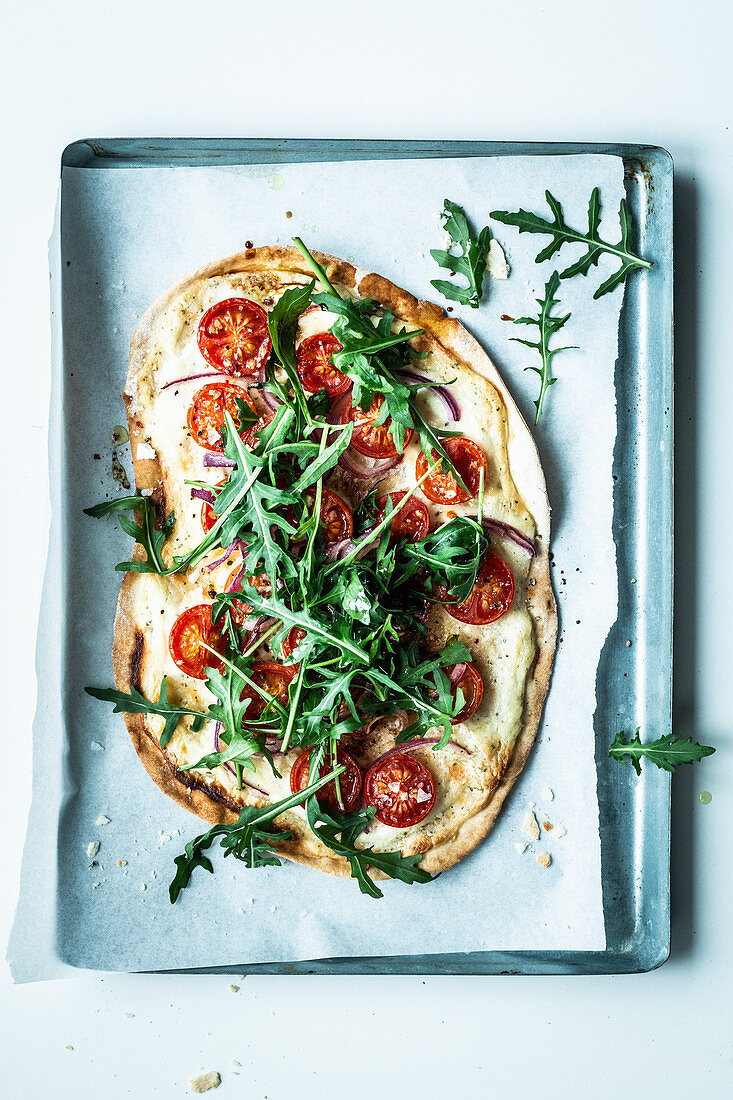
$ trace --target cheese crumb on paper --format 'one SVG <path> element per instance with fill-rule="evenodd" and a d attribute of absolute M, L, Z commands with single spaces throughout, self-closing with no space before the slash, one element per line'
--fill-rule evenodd
<path fill-rule="evenodd" d="M 98 854 L 100 847 L 100 841 L 92 841 L 88 843 L 86 851 L 88 858 L 92 859 Z"/>
<path fill-rule="evenodd" d="M 533 812 L 529 812 L 526 816 L 522 825 L 522 832 L 533 840 L 538 840 L 540 836 L 540 829 L 535 815 Z"/>
<path fill-rule="evenodd" d="M 216 1071 L 211 1071 L 201 1074 L 191 1080 L 189 1084 L 189 1090 L 194 1093 L 202 1093 L 219 1087 L 221 1080 L 220 1074 Z"/>
<path fill-rule="evenodd" d="M 101 813 L 95 821 L 95 826 L 102 826 L 110 823 L 110 819 Z"/>
<path fill-rule="evenodd" d="M 515 842 L 515 848 L 519 854 L 523 854 L 528 846 L 527 842 Z"/>
<path fill-rule="evenodd" d="M 508 278 L 509 273 L 509 269 L 505 253 L 502 247 L 496 239 L 492 238 L 490 242 L 486 265 L 487 271 L 491 277 L 504 280 Z"/>
<path fill-rule="evenodd" d="M 567 828 L 563 825 L 559 825 L 555 831 L 555 837 L 564 837 L 567 833 Z"/>

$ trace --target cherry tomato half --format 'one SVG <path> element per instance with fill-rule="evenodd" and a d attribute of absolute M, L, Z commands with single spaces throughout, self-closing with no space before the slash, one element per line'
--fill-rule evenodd
<path fill-rule="evenodd" d="M 465 503 L 477 494 L 480 483 L 480 475 L 482 468 L 486 477 L 487 461 L 482 449 L 472 440 L 464 436 L 458 436 L 444 440 L 444 447 L 469 492 L 467 493 L 460 487 L 445 465 L 431 473 L 421 486 L 423 493 L 434 503 L 446 505 Z M 416 477 L 420 478 L 426 473 L 430 465 L 424 453 L 420 452 L 416 461 Z M 438 461 L 438 452 L 432 451 L 432 462 Z"/>
<path fill-rule="evenodd" d="M 237 376 L 257 375 L 270 356 L 272 347 L 265 310 L 255 302 L 245 298 L 231 298 L 216 304 L 207 310 L 199 323 L 197 335 L 198 346 L 205 360 L 217 370 Z"/>
<path fill-rule="evenodd" d="M 205 386 L 195 394 L 193 401 L 188 411 L 187 422 L 191 436 L 200 446 L 208 450 L 223 453 L 221 428 L 224 424 L 224 414 L 228 411 L 238 426 L 238 412 L 235 399 L 243 401 L 255 412 L 255 406 L 245 389 L 229 383 L 212 383 Z"/>
<path fill-rule="evenodd" d="M 352 385 L 350 378 L 332 364 L 332 355 L 342 350 L 342 345 L 338 339 L 329 332 L 314 334 L 304 339 L 299 346 L 296 353 L 298 374 L 305 390 L 312 393 L 324 388 L 330 397 L 334 397 L 345 393 Z"/>
<path fill-rule="evenodd" d="M 201 523 L 204 533 L 208 533 L 214 525 L 218 517 L 217 517 L 211 504 L 207 501 L 203 501 L 201 511 Z M 226 479 L 222 479 L 215 487 L 220 489 L 226 483 Z"/>
<path fill-rule="evenodd" d="M 451 692 L 455 702 L 459 688 L 463 692 L 464 705 L 457 715 L 453 719 L 453 723 L 459 723 L 467 721 L 477 710 L 483 697 L 483 679 L 473 664 L 466 664 L 465 670 L 459 680 L 451 686 Z M 452 668 L 444 670 L 450 675 Z"/>
<path fill-rule="evenodd" d="M 211 604 L 201 604 L 188 608 L 178 616 L 170 632 L 169 639 L 169 652 L 177 667 L 188 676 L 202 680 L 206 679 L 205 668 L 212 667 L 223 673 L 224 665 L 201 645 L 202 642 L 221 653 L 224 649 L 224 638 L 218 624 L 213 624 L 211 618 Z"/>
<path fill-rule="evenodd" d="M 295 668 L 286 666 L 278 662 L 255 662 L 251 666 L 249 674 L 253 682 L 265 692 L 272 696 L 283 706 L 287 706 L 289 686 L 296 673 Z M 246 685 L 240 696 L 240 702 L 248 698 L 250 701 L 244 713 L 244 720 L 253 720 L 259 718 L 269 704 L 268 700 L 263 698 L 254 688 Z"/>
<path fill-rule="evenodd" d="M 321 495 L 320 517 L 322 528 L 324 545 L 329 545 L 345 538 L 352 538 L 354 526 L 352 509 L 336 493 L 323 487 Z M 311 508 L 315 499 L 315 490 L 311 488 L 305 491 L 305 496 Z"/>
<path fill-rule="evenodd" d="M 376 818 L 384 824 L 397 828 L 406 828 L 415 825 L 429 815 L 435 805 L 436 791 L 433 777 L 425 765 L 406 753 L 394 753 L 371 766 L 367 773 L 364 786 L 366 804 L 376 807 Z"/>
<path fill-rule="evenodd" d="M 391 534 L 394 539 L 405 538 L 409 541 L 414 543 L 427 536 L 430 530 L 430 516 L 427 506 L 413 495 L 393 517 L 391 523 Z M 406 490 L 389 493 L 393 507 L 397 506 L 407 494 Z M 378 517 L 380 521 L 384 518 L 387 496 L 378 497 Z"/>
<path fill-rule="evenodd" d="M 390 430 L 391 418 L 387 417 L 384 423 L 380 425 L 374 424 L 384 400 L 383 394 L 376 394 L 367 413 L 358 406 L 347 402 L 341 414 L 342 423 L 352 420 L 355 424 L 351 440 L 351 446 L 360 453 L 373 458 L 395 457 L 398 453 Z M 405 447 L 409 443 L 414 433 L 412 429 L 406 429 L 405 434 Z"/>
<path fill-rule="evenodd" d="M 337 764 L 345 767 L 345 771 L 338 776 L 338 792 L 336 786 L 337 780 L 332 780 L 317 792 L 317 798 L 332 808 L 342 812 L 349 812 L 357 805 L 362 786 L 362 775 L 358 766 L 348 753 L 338 747 L 336 755 Z M 308 787 L 311 750 L 307 750 L 299 755 L 292 767 L 290 775 L 290 787 L 294 794 Z M 324 778 L 333 768 L 331 753 L 327 752 L 319 770 L 319 778 Z"/>
<path fill-rule="evenodd" d="M 265 427 L 271 423 L 275 416 L 275 412 L 266 412 L 248 429 L 241 435 L 242 440 L 246 447 L 251 450 L 255 449 L 259 442 L 259 434 Z"/>
<path fill-rule="evenodd" d="M 295 626 L 289 632 L 282 644 L 281 648 L 282 656 L 286 659 L 290 658 L 293 652 L 306 636 L 306 632 L 302 627 Z"/>
<path fill-rule="evenodd" d="M 489 551 L 480 568 L 475 585 L 466 600 L 460 603 L 445 602 L 445 609 L 455 620 L 474 625 L 485 625 L 500 619 L 510 608 L 514 597 L 515 587 L 514 577 L 510 568 L 501 558 Z M 435 585 L 434 594 L 441 600 L 450 601 L 450 590 L 442 585 Z"/>
<path fill-rule="evenodd" d="M 247 588 L 252 586 L 262 596 L 268 598 L 271 594 L 271 587 L 268 576 L 265 573 L 254 576 L 250 576 L 246 585 L 241 580 L 236 589 L 231 587 L 234 583 L 241 569 L 241 564 L 232 571 L 227 579 L 225 587 L 225 591 L 241 591 L 246 594 Z M 233 605 L 233 609 L 245 615 L 252 610 L 251 606 L 240 600 L 236 600 Z"/>

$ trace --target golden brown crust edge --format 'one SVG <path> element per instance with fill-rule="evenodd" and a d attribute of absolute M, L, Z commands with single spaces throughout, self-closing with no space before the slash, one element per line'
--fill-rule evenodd
<path fill-rule="evenodd" d="M 537 524 L 537 552 L 530 569 L 527 606 L 534 621 L 537 639 L 537 656 L 526 686 L 525 719 L 501 779 L 484 807 L 466 821 L 451 839 L 436 846 L 425 855 L 420 865 L 429 872 L 443 871 L 461 860 L 485 838 L 526 761 L 535 739 L 550 681 L 557 634 L 557 612 L 549 572 L 550 512 L 539 458 L 534 440 L 506 386 L 487 354 L 459 321 L 449 317 L 439 305 L 419 299 L 378 274 L 357 269 L 353 265 L 323 253 L 313 253 L 332 281 L 356 290 L 361 297 L 372 297 L 391 310 L 396 317 L 425 330 L 448 354 L 491 382 L 502 396 L 507 412 L 509 465 L 518 488 Z M 148 309 L 136 329 L 131 342 L 130 368 L 124 395 L 127 412 L 137 487 L 152 491 L 164 503 L 162 472 L 157 459 L 136 460 L 137 443 L 143 441 L 143 424 L 136 416 L 133 397 L 138 376 L 146 369 L 146 355 L 156 320 L 169 303 L 195 283 L 223 274 L 266 270 L 294 272 L 309 278 L 312 273 L 298 249 L 268 246 L 247 250 L 205 266 L 178 282 Z M 169 764 L 157 741 L 147 732 L 142 715 L 124 715 L 133 745 L 149 775 L 168 796 L 191 812 L 212 824 L 235 821 L 238 814 L 204 784 L 191 788 Z M 134 574 L 127 574 L 121 588 L 114 633 L 113 661 L 116 687 L 128 692 L 134 676 L 136 630 L 126 610 Z M 296 836 L 277 849 L 286 858 L 327 872 L 347 876 L 350 872 L 346 860 L 308 854 Z M 519 481 L 512 460 L 512 449 L 523 447 L 531 480 Z"/>

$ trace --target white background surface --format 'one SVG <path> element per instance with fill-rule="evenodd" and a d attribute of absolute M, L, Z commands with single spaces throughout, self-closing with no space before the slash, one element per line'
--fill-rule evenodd
<path fill-rule="evenodd" d="M 217 1096 L 284 1098 L 423 1094 L 633 1097 L 729 1096 L 733 1092 L 731 890 L 727 805 L 731 795 L 730 645 L 723 610 L 731 603 L 725 549 L 731 542 L 730 476 L 733 454 L 730 304 L 733 299 L 733 146 L 729 126 L 733 105 L 729 49 L 733 18 L 727 2 L 567 2 L 514 4 L 409 2 L 401 4 L 190 2 L 14 4 L 4 17 L 5 58 L 0 76 L 3 110 L 0 296 L 3 338 L 5 513 L 5 628 L 3 634 L 5 774 L 11 777 L 0 800 L 3 888 L 0 898 L 0 936 L 6 935 L 12 915 L 30 783 L 27 766 L 34 691 L 33 648 L 47 521 L 45 428 L 49 371 L 47 241 L 50 232 L 61 150 L 82 136 L 334 136 L 636 141 L 664 145 L 675 156 L 677 176 L 677 526 L 676 729 L 718 746 L 717 756 L 677 776 L 673 784 L 673 943 L 671 960 L 653 974 L 611 978 L 247 978 L 233 994 L 226 977 L 80 977 L 70 981 L 14 988 L 0 976 L 0 1091 L 7 1097 L 178 1097 L 200 1069 L 219 1069 L 224 1080 Z M 698 804 L 702 788 L 714 794 L 710 806 Z"/>

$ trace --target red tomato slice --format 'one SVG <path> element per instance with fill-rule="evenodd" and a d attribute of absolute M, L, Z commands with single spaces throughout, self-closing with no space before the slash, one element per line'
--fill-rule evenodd
<path fill-rule="evenodd" d="M 391 418 L 387 417 L 384 423 L 378 426 L 374 424 L 384 400 L 383 394 L 376 394 L 367 413 L 358 406 L 347 402 L 341 414 L 341 421 L 344 423 L 351 419 L 356 425 L 351 438 L 351 446 L 360 453 L 373 458 L 395 457 L 398 453 L 390 430 Z M 407 429 L 405 433 L 405 448 L 414 434 L 412 429 Z"/>
<path fill-rule="evenodd" d="M 272 347 L 265 310 L 255 302 L 245 298 L 231 298 L 209 307 L 198 325 L 197 342 L 204 359 L 217 370 L 237 376 L 246 376 L 258 374 L 269 358 Z"/>
<path fill-rule="evenodd" d="M 469 493 L 460 488 L 455 479 L 445 466 L 434 471 L 421 485 L 422 492 L 434 503 L 446 505 L 465 503 L 477 494 L 480 483 L 480 471 L 484 469 L 484 479 L 486 483 L 487 460 L 481 448 L 465 435 L 446 439 L 444 445 L 446 451 L 467 488 Z M 420 478 L 426 473 L 430 465 L 424 453 L 420 452 L 416 462 L 416 477 Z M 432 451 L 432 462 L 438 461 L 438 452 Z"/>
<path fill-rule="evenodd" d="M 345 538 L 352 538 L 354 525 L 352 509 L 336 493 L 323 487 L 321 497 L 320 518 L 322 526 L 324 545 L 327 546 Z M 311 488 L 305 491 L 305 496 L 311 508 L 315 498 L 315 490 Z"/>
<path fill-rule="evenodd" d="M 177 667 L 188 676 L 202 680 L 206 679 L 205 669 L 209 667 L 224 671 L 224 664 L 201 646 L 202 641 L 220 653 L 224 648 L 224 639 L 218 624 L 212 624 L 211 615 L 211 604 L 202 604 L 187 608 L 176 620 L 169 635 L 169 652 Z"/>
<path fill-rule="evenodd" d="M 435 804 L 436 792 L 434 781 L 430 771 L 420 762 L 406 753 L 394 753 L 371 766 L 367 773 L 364 787 L 366 804 L 376 807 L 376 818 L 384 824 L 397 828 L 407 828 L 420 822 L 431 812 Z"/>
<path fill-rule="evenodd" d="M 201 511 L 201 523 L 204 533 L 208 533 L 214 525 L 218 517 L 217 517 L 211 504 L 207 501 L 203 501 Z M 226 483 L 226 479 L 222 479 L 215 487 L 220 488 Z"/>
<path fill-rule="evenodd" d="M 457 697 L 458 689 L 462 691 L 464 699 L 464 705 L 457 715 L 452 719 L 454 723 L 464 722 L 474 714 L 480 705 L 483 695 L 483 680 L 473 664 L 466 664 L 465 670 L 459 681 L 451 686 L 451 690 L 454 701 Z M 445 670 L 449 675 L 455 665 Z"/>
<path fill-rule="evenodd" d="M 299 346 L 296 353 L 298 374 L 305 390 L 312 393 L 324 388 L 330 397 L 334 397 L 346 392 L 352 385 L 350 378 L 335 367 L 332 362 L 332 355 L 342 350 L 342 345 L 338 339 L 329 332 L 315 334 L 305 338 Z"/>
<path fill-rule="evenodd" d="M 289 632 L 282 644 L 281 650 L 283 658 L 290 658 L 293 652 L 306 636 L 306 632 L 303 628 L 295 626 Z"/>
<path fill-rule="evenodd" d="M 357 805 L 362 786 L 362 775 L 358 766 L 349 754 L 338 747 L 336 755 L 337 764 L 345 766 L 345 771 L 338 776 L 338 792 L 336 785 L 337 780 L 332 780 L 317 792 L 317 798 L 332 808 L 342 812 L 349 812 Z M 291 792 L 296 793 L 308 787 L 311 750 L 307 750 L 299 755 L 291 769 L 290 778 Z M 323 762 L 319 770 L 319 778 L 325 777 L 333 768 L 331 754 L 327 751 Z"/>
<path fill-rule="evenodd" d="M 249 675 L 253 682 L 264 691 L 275 698 L 283 706 L 287 706 L 289 686 L 296 673 L 296 669 L 292 666 L 288 667 L 278 662 L 256 662 L 251 665 Z M 247 684 L 240 696 L 240 701 L 250 699 L 249 705 L 244 713 L 244 720 L 253 720 L 259 718 L 269 705 L 268 701 Z"/>
<path fill-rule="evenodd" d="M 254 412 L 256 408 L 245 389 L 229 383 L 210 383 L 197 392 L 188 411 L 187 422 L 191 436 L 198 444 L 208 450 L 223 453 L 223 447 L 220 429 L 224 423 L 224 412 L 229 412 L 237 426 L 238 424 L 238 412 L 235 399 L 243 400 Z"/>
<path fill-rule="evenodd" d="M 481 566 L 474 587 L 466 600 L 460 603 L 445 602 L 445 609 L 455 620 L 474 625 L 485 625 L 500 619 L 510 608 L 514 599 L 515 585 L 514 578 L 510 568 L 501 558 L 489 551 Z M 434 593 L 439 599 L 449 601 L 451 596 L 448 588 L 442 585 L 435 585 Z"/>
<path fill-rule="evenodd" d="M 414 543 L 427 536 L 430 529 L 430 516 L 427 506 L 413 495 L 402 508 L 393 517 L 391 523 L 391 534 L 394 539 L 405 538 L 409 541 Z M 397 506 L 407 494 L 407 490 L 391 492 L 390 496 L 393 507 Z M 380 522 L 384 517 L 387 499 L 385 495 L 378 498 L 378 518 Z"/>

